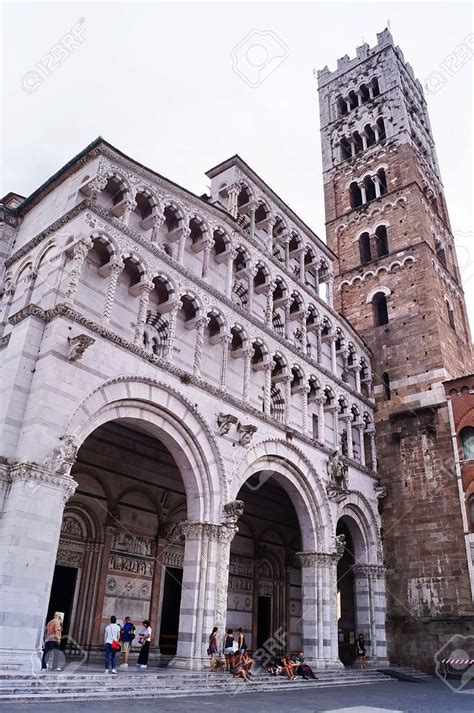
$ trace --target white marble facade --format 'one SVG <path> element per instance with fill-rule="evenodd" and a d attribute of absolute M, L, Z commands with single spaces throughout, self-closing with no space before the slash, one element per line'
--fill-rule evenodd
<path fill-rule="evenodd" d="M 336 528 L 343 521 L 350 534 L 354 569 L 355 627 L 365 633 L 373 659 L 386 659 L 384 579 L 377 501 L 383 494 L 376 474 L 370 356 L 361 338 L 331 307 L 333 253 L 238 156 L 208 171 L 212 195 L 200 198 L 128 158 L 99 138 L 25 201 L 10 193 L 5 199 L 2 250 L 4 260 L 2 308 L 1 517 L 1 665 L 30 667 L 40 644 L 56 565 L 78 570 L 71 625 L 79 645 L 97 644 L 109 613 L 153 618 L 156 652 L 159 648 L 165 568 L 183 572 L 174 666 L 201 668 L 211 627 L 242 626 L 252 649 L 257 648 L 259 597 L 268 599 L 270 634 L 284 648 L 303 649 L 315 666 L 339 665 L 337 566 L 345 545 Z"/>

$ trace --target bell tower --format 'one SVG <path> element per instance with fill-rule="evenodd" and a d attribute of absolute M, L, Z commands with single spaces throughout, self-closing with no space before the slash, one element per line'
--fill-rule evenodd
<path fill-rule="evenodd" d="M 423 88 L 387 29 L 383 31 L 372 49 L 366 43 L 357 49 L 356 58 L 342 57 L 333 73 L 326 67 L 318 73 L 327 237 L 328 246 L 338 255 L 338 271 L 334 285 L 334 307 L 346 317 L 367 342 L 373 353 L 379 473 L 388 495 L 381 503 L 387 571 L 389 655 L 393 661 L 432 669 L 433 656 L 446 636 L 464 627 L 467 622 L 452 624 L 461 611 L 474 623 L 472 558 L 463 522 L 464 501 L 459 493 L 454 464 L 453 443 L 443 382 L 472 371 L 471 341 L 462 286 Z"/>

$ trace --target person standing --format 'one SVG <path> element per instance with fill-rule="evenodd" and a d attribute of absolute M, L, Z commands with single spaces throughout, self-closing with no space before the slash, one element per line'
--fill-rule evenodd
<path fill-rule="evenodd" d="M 105 652 L 105 673 L 109 674 L 109 666 L 111 666 L 111 674 L 117 674 L 115 663 L 115 660 L 117 651 L 120 647 L 120 627 L 116 622 L 116 618 L 113 614 L 110 618 L 110 623 L 106 626 L 104 634 Z"/>
<path fill-rule="evenodd" d="M 124 660 L 120 667 L 128 667 L 128 659 L 132 643 L 135 637 L 135 627 L 131 620 L 131 618 L 127 616 L 124 621 L 121 634 L 122 649 L 124 656 Z"/>
<path fill-rule="evenodd" d="M 216 656 L 218 652 L 220 644 L 218 631 L 218 627 L 214 627 L 209 637 L 208 655 L 209 655 L 211 659 L 210 664 L 210 670 L 212 671 L 216 670 Z"/>
<path fill-rule="evenodd" d="M 232 664 L 232 658 L 235 652 L 234 649 L 234 639 L 233 630 L 229 628 L 226 633 L 224 641 L 224 647 L 223 652 L 225 657 L 226 665 L 226 671 L 230 671 Z"/>
<path fill-rule="evenodd" d="M 356 655 L 359 661 L 359 665 L 362 670 L 366 669 L 366 656 L 365 643 L 364 639 L 363 634 L 359 634 L 356 644 Z"/>
<path fill-rule="evenodd" d="M 245 636 L 241 627 L 240 626 L 237 630 L 238 637 L 237 638 L 237 651 L 243 654 L 247 651 L 247 647 L 245 639 Z"/>
<path fill-rule="evenodd" d="M 148 661 L 150 644 L 152 632 L 152 629 L 148 620 L 144 620 L 143 623 L 144 630 L 139 634 L 139 642 L 141 645 L 139 656 L 137 662 L 137 666 L 142 669 L 146 669 Z"/>
<path fill-rule="evenodd" d="M 47 624 L 45 629 L 44 644 L 44 649 L 42 659 L 42 670 L 47 670 L 50 653 L 53 650 L 53 670 L 60 671 L 62 670 L 58 667 L 58 661 L 60 646 L 62 631 L 62 621 L 61 616 L 57 611 L 51 620 Z"/>

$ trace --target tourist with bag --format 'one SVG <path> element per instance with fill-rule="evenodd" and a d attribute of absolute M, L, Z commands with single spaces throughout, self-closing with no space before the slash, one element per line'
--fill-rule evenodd
<path fill-rule="evenodd" d="M 208 648 L 207 653 L 211 658 L 210 666 L 210 670 L 212 671 L 216 670 L 216 656 L 218 652 L 220 645 L 219 636 L 217 627 L 213 627 L 213 629 L 209 637 L 209 644 Z"/>
<path fill-rule="evenodd" d="M 122 648 L 124 656 L 124 660 L 120 667 L 128 667 L 128 659 L 132 643 L 135 638 L 135 626 L 132 622 L 130 617 L 126 616 L 124 622 L 122 629 L 121 636 Z"/>
<path fill-rule="evenodd" d="M 146 669 L 148 663 L 149 651 L 152 633 L 152 629 L 148 620 L 144 620 L 143 623 L 144 630 L 139 633 L 139 644 L 141 644 L 141 648 L 137 662 L 137 666 L 142 669 Z"/>
<path fill-rule="evenodd" d="M 48 660 L 50 656 L 50 652 L 53 651 L 53 661 L 52 666 L 53 670 L 59 671 L 61 670 L 58 666 L 58 661 L 62 630 L 62 622 L 61 615 L 57 611 L 54 615 L 53 619 L 48 622 L 45 630 L 44 641 L 44 649 L 42 659 L 42 670 L 47 670 Z"/>
<path fill-rule="evenodd" d="M 109 666 L 111 666 L 111 674 L 117 674 L 115 662 L 117 652 L 121 650 L 120 639 L 121 632 L 120 627 L 116 622 L 116 618 L 113 614 L 110 618 L 110 623 L 106 626 L 104 634 L 105 652 L 105 673 L 109 674 Z"/>

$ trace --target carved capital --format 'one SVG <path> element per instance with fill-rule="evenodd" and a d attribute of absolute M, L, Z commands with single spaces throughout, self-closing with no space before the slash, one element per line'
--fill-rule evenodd
<path fill-rule="evenodd" d="M 46 467 L 59 474 L 67 474 L 74 463 L 76 458 L 78 447 L 76 441 L 71 435 L 64 434 L 59 437 L 59 443 L 46 458 L 44 463 Z"/>
<path fill-rule="evenodd" d="M 75 361 L 80 360 L 88 347 L 95 343 L 95 339 L 85 334 L 80 334 L 74 337 L 68 337 L 68 343 L 69 347 L 68 358 L 71 361 Z"/>
<path fill-rule="evenodd" d="M 220 435 L 226 435 L 230 430 L 232 425 L 238 423 L 237 417 L 231 414 L 225 414 L 221 412 L 217 417 L 218 430 Z"/>
<path fill-rule="evenodd" d="M 33 487 L 37 487 L 44 486 L 56 489 L 61 491 L 64 504 L 74 493 L 78 484 L 73 478 L 68 475 L 63 475 L 59 472 L 54 472 L 48 468 L 35 463 L 17 463 L 10 470 L 10 479 L 12 483 L 21 482 L 27 483 Z"/>

